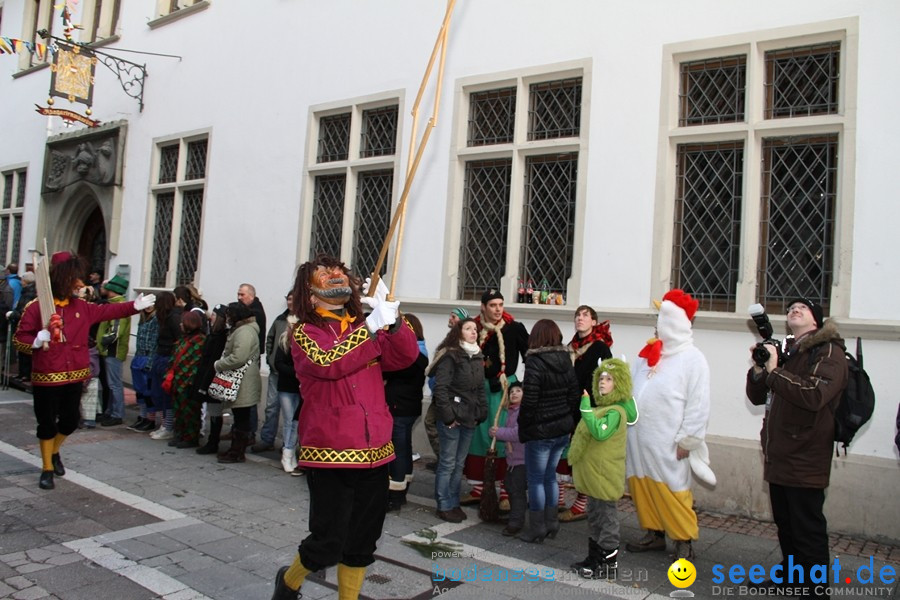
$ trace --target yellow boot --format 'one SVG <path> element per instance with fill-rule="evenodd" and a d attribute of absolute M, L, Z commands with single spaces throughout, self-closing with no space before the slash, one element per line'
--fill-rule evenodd
<path fill-rule="evenodd" d="M 39 482 L 39 488 L 48 490 L 55 488 L 53 477 L 54 473 L 53 468 L 52 456 L 54 451 L 54 439 L 45 440 L 40 438 L 39 443 L 41 452 L 42 462 L 42 471 Z"/>
<path fill-rule="evenodd" d="M 357 600 L 365 577 L 366 567 L 352 567 L 339 563 L 337 567 L 338 589 L 338 600 Z"/>

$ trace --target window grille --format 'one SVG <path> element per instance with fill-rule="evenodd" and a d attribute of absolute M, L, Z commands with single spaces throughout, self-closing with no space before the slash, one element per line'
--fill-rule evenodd
<path fill-rule="evenodd" d="M 674 229 L 672 286 L 686 290 L 700 302 L 703 310 L 734 311 L 740 262 L 740 250 L 744 151 L 742 142 L 727 142 L 716 144 L 687 144 L 678 146 Z"/>
<path fill-rule="evenodd" d="M 361 145 L 360 156 L 364 158 L 376 156 L 395 155 L 396 149 L 398 107 L 395 105 L 376 109 L 372 109 L 363 111 L 361 136 Z"/>
<path fill-rule="evenodd" d="M 335 257 L 341 257 L 341 246 L 346 179 L 344 174 L 339 175 L 317 176 L 315 180 L 315 188 L 313 200 L 312 231 L 310 250 L 310 261 L 320 252 Z"/>
<path fill-rule="evenodd" d="M 470 94 L 467 143 L 468 147 L 508 143 L 513 141 L 515 118 L 516 87 L 498 89 Z"/>
<path fill-rule="evenodd" d="M 204 189 L 198 189 L 185 192 L 183 196 L 181 226 L 178 254 L 178 261 L 176 285 L 181 285 L 193 282 L 198 266 L 198 261 L 203 197 Z"/>
<path fill-rule="evenodd" d="M 317 158 L 317 163 L 347 160 L 349 153 L 349 144 L 351 117 L 351 112 L 320 118 Z"/>
<path fill-rule="evenodd" d="M 165 287 L 169 261 L 174 203 L 174 193 L 170 192 L 156 195 L 156 207 L 153 248 L 151 260 L 151 266 L 150 287 Z"/>
<path fill-rule="evenodd" d="M 521 260 L 520 278 L 548 282 L 550 291 L 565 291 L 572 271 L 572 259 L 574 252 L 574 233 L 576 202 L 577 164 L 577 154 L 564 154 L 527 158 L 524 210 L 522 225 Z"/>
<path fill-rule="evenodd" d="M 7 209 L 11 208 L 13 192 L 13 185 L 14 177 L 13 173 L 9 173 L 4 175 L 4 179 L 3 208 Z"/>
<path fill-rule="evenodd" d="M 10 262 L 19 262 L 19 253 L 21 242 L 22 215 L 13 215 L 12 247 L 10 254 Z"/>
<path fill-rule="evenodd" d="M 765 118 L 779 118 L 805 116 L 821 114 L 835 114 L 838 110 L 838 101 L 840 58 L 840 42 L 819 45 L 785 49 L 767 52 L 765 56 L 766 67 L 765 82 Z"/>
<path fill-rule="evenodd" d="M 575 136 L 580 135 L 581 98 L 582 94 L 582 77 L 567 79 L 530 85 L 528 141 Z"/>
<path fill-rule="evenodd" d="M 16 191 L 16 207 L 20 208 L 24 207 L 25 199 L 26 171 L 23 170 L 18 173 L 18 185 Z"/>
<path fill-rule="evenodd" d="M 465 172 L 464 202 L 462 218 L 461 245 L 459 264 L 459 286 L 458 293 L 460 299 L 478 299 L 486 289 L 499 286 L 501 278 L 505 272 L 512 163 L 511 159 L 467 162 Z"/>
<path fill-rule="evenodd" d="M 745 115 L 746 59 L 745 55 L 681 63 L 680 83 L 680 114 L 679 125 L 684 126 L 743 121 Z"/>
<path fill-rule="evenodd" d="M 799 296 L 810 298 L 828 309 L 833 275 L 834 223 L 837 184 L 838 140 L 836 135 L 765 139 L 763 143 L 763 159 L 761 217 L 758 282 L 760 302 L 771 311 L 785 311 L 790 300 Z"/>
<path fill-rule="evenodd" d="M 198 141 L 187 143 L 187 165 L 185 179 L 188 180 L 201 179 L 205 177 L 206 173 L 206 163 L 208 140 L 204 139 Z"/>
<path fill-rule="evenodd" d="M 0 246 L 0 265 L 5 266 L 7 263 L 9 235 L 10 216 L 3 216 L 0 220 Z"/>
<path fill-rule="evenodd" d="M 372 274 L 388 230 L 391 216 L 391 206 L 393 179 L 393 169 L 359 173 L 354 232 L 354 253 L 351 265 L 356 274 L 363 278 Z M 382 267 L 380 274 L 384 274 L 386 270 L 386 262 Z"/>
<path fill-rule="evenodd" d="M 176 182 L 177 166 L 179 155 L 179 144 L 174 144 L 160 149 L 160 167 L 158 183 L 162 184 Z"/>

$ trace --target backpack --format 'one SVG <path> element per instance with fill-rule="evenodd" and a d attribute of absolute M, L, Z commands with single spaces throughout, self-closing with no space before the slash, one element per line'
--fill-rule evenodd
<path fill-rule="evenodd" d="M 2 277 L 0 280 L 0 309 L 3 315 L 14 308 L 13 304 L 15 297 L 14 291 L 7 277 Z"/>
<path fill-rule="evenodd" d="M 871 418 L 875 403 L 875 393 L 869 377 L 863 367 L 863 357 L 861 339 L 857 337 L 856 357 L 845 351 L 845 355 L 848 365 L 848 380 L 834 415 L 834 441 L 842 446 L 846 456 L 848 446 L 859 429 Z M 836 446 L 836 455 L 839 456 L 840 449 Z"/>

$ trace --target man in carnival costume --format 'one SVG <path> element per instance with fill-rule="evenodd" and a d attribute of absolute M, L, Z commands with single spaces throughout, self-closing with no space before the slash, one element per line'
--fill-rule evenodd
<path fill-rule="evenodd" d="M 488 407 L 488 418 L 475 429 L 463 473 L 474 489 L 459 502 L 463 505 L 479 503 L 481 497 L 485 458 L 491 443 L 489 431 L 503 396 L 503 388 L 516 379 L 516 372 L 520 357 L 524 360 L 528 347 L 528 333 L 525 327 L 504 310 L 504 297 L 497 289 L 490 289 L 481 296 L 481 314 L 474 318 L 479 330 L 478 343 L 485 358 L 485 389 Z M 503 481 L 506 467 L 504 445 L 497 445 L 496 476 L 497 480 Z M 501 485 L 500 508 L 508 509 L 508 500 Z M 505 412 L 501 417 L 500 425 L 505 424 Z"/>
<path fill-rule="evenodd" d="M 700 303 L 682 290 L 673 289 L 664 296 L 659 308 L 655 339 L 651 339 L 639 355 L 643 359 L 636 364 L 633 374 L 634 396 L 641 418 L 627 436 L 627 478 L 641 527 L 647 530 L 646 536 L 636 543 L 627 543 L 626 548 L 629 552 L 662 551 L 666 549 L 665 534 L 675 541 L 675 558 L 693 558 L 692 542 L 699 534 L 697 517 L 692 507 L 691 472 L 713 486 L 716 480 L 708 465 L 708 450 L 704 440 L 710 411 L 710 377 L 708 364 L 703 354 L 693 345 L 692 320 Z"/>
<path fill-rule="evenodd" d="M 85 285 L 81 278 L 87 273 L 87 264 L 81 257 L 69 252 L 57 252 L 50 257 L 49 279 L 54 313 L 47 324 L 43 320 L 39 301 L 33 301 L 26 306 L 14 338 L 16 349 L 32 356 L 32 381 L 37 431 L 42 459 L 42 471 L 39 482 L 40 489 L 55 489 L 54 476 L 64 476 L 66 472 L 60 457 L 60 448 L 67 436 L 76 430 L 79 422 L 82 383 L 91 377 L 89 362 L 88 339 L 91 326 L 100 322 L 129 317 L 155 304 L 155 295 L 139 295 L 134 301 L 105 304 L 89 303 L 75 296 Z"/>
<path fill-rule="evenodd" d="M 592 406 L 596 406 L 595 397 L 593 393 L 593 378 L 594 372 L 602 361 L 612 357 L 610 349 L 613 343 L 608 319 L 600 323 L 596 312 L 591 306 L 583 305 L 577 308 L 574 316 L 575 334 L 567 346 L 581 389 L 588 391 Z M 559 516 L 559 521 L 568 522 L 587 519 L 588 495 L 578 492 L 575 500 L 570 508 L 566 508 L 564 502 L 564 488 L 560 484 L 559 506 L 563 511 Z M 560 480 L 572 481 L 572 470 L 566 454 L 557 467 Z"/>
<path fill-rule="evenodd" d="M 278 570 L 273 600 L 294 599 L 307 574 L 337 564 L 338 594 L 341 600 L 357 599 L 381 533 L 386 510 L 389 480 L 388 463 L 395 458 L 391 440 L 393 422 L 385 400 L 382 370 L 400 370 L 412 364 L 420 351 L 415 334 L 406 321 L 398 316 L 399 302 L 386 300 L 387 288 L 380 282 L 373 297 L 360 298 L 360 280 L 337 258 L 321 255 L 299 267 L 293 289 L 292 311 L 300 320 L 293 333 L 292 356 L 304 399 L 299 420 L 299 467 L 305 469 L 310 495 L 308 523 L 310 534 L 302 541 L 292 565 Z M 362 303 L 372 309 L 368 317 L 363 314 Z"/>

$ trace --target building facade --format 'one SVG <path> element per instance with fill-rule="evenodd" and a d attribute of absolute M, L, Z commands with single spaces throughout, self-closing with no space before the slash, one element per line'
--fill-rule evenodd
<path fill-rule="evenodd" d="M 652 300 L 679 286 L 701 299 L 694 333 L 712 368 L 711 455 L 719 482 L 715 490 L 698 487 L 698 502 L 711 509 L 766 517 L 769 508 L 757 439 L 763 413 L 744 398 L 743 384 L 755 333 L 746 307 L 761 302 L 783 338 L 785 302 L 801 294 L 821 301 L 847 338 L 862 336 L 878 399 L 875 415 L 854 441 L 849 456 L 835 459 L 827 509 L 835 530 L 900 539 L 898 455 L 893 445 L 900 325 L 892 300 L 900 295 L 900 243 L 893 231 L 900 212 L 892 197 L 892 167 L 900 139 L 900 119 L 890 107 L 900 80 L 892 59 L 900 53 L 900 5 L 890 0 L 851 0 L 738 3 L 651 0 L 629 4 L 576 0 L 548 3 L 500 0 L 457 3 L 452 15 L 438 112 L 410 190 L 395 291 L 405 309 L 422 317 L 430 348 L 443 338 L 448 310 L 460 304 L 476 312 L 482 290 L 500 286 L 510 312 L 529 326 L 539 318 L 555 318 L 568 335 L 575 306 L 588 303 L 613 324 L 614 353 L 633 360 L 655 326 Z M 34 113 L 35 105 L 47 105 L 52 56 L 38 30 L 64 37 L 60 9 L 50 0 L 0 0 L 0 36 L 10 51 L 0 55 L 0 192 L 0 261 L 30 262 L 29 250 L 46 237 L 51 251 L 74 247 L 107 274 L 126 270 L 135 289 L 162 289 L 193 281 L 211 303 L 231 301 L 240 282 L 252 282 L 269 312 L 279 311 L 297 265 L 321 250 L 337 254 L 362 274 L 372 271 L 411 165 L 409 135 L 421 139 L 435 106 L 436 86 L 427 86 L 415 119 L 411 113 L 447 5 L 437 0 L 336 1 L 88 0 L 69 2 L 74 40 L 146 67 L 146 78 L 98 59 L 90 115 L 100 126 L 91 128 Z M 517 302 L 529 282 L 554 304 Z M 56 97 L 53 106 L 84 113 L 84 106 Z"/>

